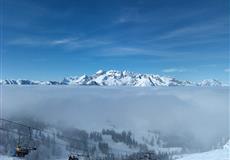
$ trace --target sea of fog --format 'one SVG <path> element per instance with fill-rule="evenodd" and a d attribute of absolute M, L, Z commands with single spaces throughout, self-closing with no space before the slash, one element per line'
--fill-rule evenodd
<path fill-rule="evenodd" d="M 130 130 L 139 135 L 149 130 L 154 131 L 159 131 L 166 134 L 172 133 L 178 135 L 191 135 L 204 144 L 208 144 L 217 138 L 229 136 L 229 88 L 225 87 L 215 88 L 183 87 L 149 88 L 127 87 L 120 87 L 116 88 L 110 87 L 88 87 L 66 86 L 3 86 L 3 108 L 2 113 L 4 117 L 10 119 L 15 116 L 30 116 L 43 121 L 60 125 L 70 126 L 90 131 L 95 130 L 112 127 L 118 130 Z"/>

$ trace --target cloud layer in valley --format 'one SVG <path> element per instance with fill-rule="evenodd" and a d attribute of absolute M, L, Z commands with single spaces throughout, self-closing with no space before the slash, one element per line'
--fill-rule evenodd
<path fill-rule="evenodd" d="M 183 135 L 190 135 L 205 146 L 209 145 L 219 138 L 229 136 L 229 88 L 222 87 L 220 88 L 200 88 L 192 87 L 180 88 L 176 87 L 168 88 L 129 88 L 125 87 L 121 88 L 74 87 L 64 86 L 30 86 L 26 87 L 18 86 L 3 86 L 3 115 L 8 118 L 16 116 L 31 116 L 47 122 L 57 124 L 57 123 L 78 128 L 89 130 L 99 130 L 113 126 L 118 130 L 131 130 L 138 136 L 149 130 L 159 131 L 165 134 L 173 134 L 178 136 Z"/>

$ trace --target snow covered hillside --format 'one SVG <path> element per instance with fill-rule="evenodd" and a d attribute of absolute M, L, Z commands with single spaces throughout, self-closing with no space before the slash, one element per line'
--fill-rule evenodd
<path fill-rule="evenodd" d="M 186 155 L 183 157 L 176 160 L 230 160 L 230 142 L 229 140 L 227 144 L 222 147 L 224 148 L 213 150 L 208 152 L 198 153 L 187 155 Z"/>
<path fill-rule="evenodd" d="M 175 156 L 175 160 L 230 160 L 230 142 L 229 140 L 227 144 L 223 146 L 223 148 L 218 149 L 206 152 L 201 153 L 197 153 L 185 155 L 177 155 L 177 159 Z M 8 156 L 0 155 L 0 159 L 3 160 L 20 160 L 19 158 L 13 157 Z M 55 158 L 53 159 L 59 160 L 63 160 L 67 159 L 68 156 L 64 157 L 66 158 Z M 84 159 L 83 157 L 82 159 Z M 179 157 L 181 158 L 178 158 Z"/>
<path fill-rule="evenodd" d="M 19 158 L 6 156 L 0 155 L 0 160 L 21 160 Z"/>
<path fill-rule="evenodd" d="M 213 79 L 204 80 L 198 83 L 186 80 L 187 81 L 181 80 L 180 80 L 166 76 L 162 76 L 151 74 L 145 74 L 135 73 L 127 71 L 122 71 L 112 70 L 106 71 L 100 70 L 95 73 L 96 74 L 90 75 L 83 75 L 79 77 L 77 76 L 64 78 L 62 81 L 41 81 L 25 80 L 21 79 L 15 80 L 0 80 L 0 84 L 9 85 L 72 85 L 103 86 L 136 86 L 140 87 L 157 86 L 222 86 L 222 83 L 220 81 Z"/>
<path fill-rule="evenodd" d="M 173 149 L 161 147 L 157 149 L 157 146 L 147 145 L 144 143 L 140 143 L 135 139 L 133 135 L 130 131 L 126 131 L 118 132 L 114 130 L 104 129 L 100 132 L 93 131 L 89 133 L 83 130 L 75 129 L 62 129 L 58 130 L 55 128 L 48 128 L 44 130 L 40 130 L 38 133 L 36 129 L 34 129 L 31 135 L 31 140 L 26 134 L 26 128 L 19 126 L 20 129 L 24 128 L 24 131 L 21 144 L 21 146 L 24 141 L 24 146 L 31 146 L 36 147 L 36 150 L 30 151 L 28 155 L 26 155 L 26 159 L 32 160 L 59 159 L 57 160 L 67 159 L 70 154 L 75 154 L 82 158 L 82 160 L 86 160 L 89 155 L 92 159 L 99 158 L 103 159 L 106 157 L 107 160 L 113 160 L 110 156 L 111 154 L 117 158 L 121 157 L 125 160 L 126 156 L 130 155 L 144 151 L 153 151 L 154 153 L 161 154 L 170 155 L 175 152 L 168 152 Z M 16 126 L 13 132 L 8 132 L 0 131 L 0 137 L 7 137 L 4 142 L 2 141 L 0 146 L 2 150 L 0 152 L 0 160 L 20 160 L 16 157 L 11 157 L 14 155 L 16 143 L 18 139 Z M 12 122 L 4 121 L 4 127 L 7 128 L 13 127 Z M 37 126 L 42 124 L 41 122 L 37 122 L 33 121 L 33 126 Z M 181 152 L 177 152 L 178 154 Z"/>

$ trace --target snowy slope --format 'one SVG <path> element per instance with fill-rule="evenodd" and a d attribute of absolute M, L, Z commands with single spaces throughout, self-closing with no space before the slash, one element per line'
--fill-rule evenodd
<path fill-rule="evenodd" d="M 142 133 L 143 136 L 141 138 L 139 137 L 140 138 L 137 137 L 138 142 L 145 144 L 146 144 L 149 149 L 149 150 L 153 150 L 157 153 L 163 153 L 176 154 L 174 153 L 180 154 L 182 152 L 182 148 L 180 147 L 164 147 L 165 142 L 161 139 L 161 136 L 159 132 L 155 132 L 150 130 L 146 131 L 148 132 L 144 131 Z"/>
<path fill-rule="evenodd" d="M 131 148 L 127 145 L 121 142 L 115 142 L 113 141 L 111 136 L 109 135 L 103 135 L 103 142 L 104 142 L 108 143 L 111 150 L 114 154 L 121 154 L 125 155 L 126 154 L 130 154 L 136 152 L 140 151 L 139 150 L 139 148 Z"/>
<path fill-rule="evenodd" d="M 15 157 L 11 157 L 2 155 L 0 155 L 0 160 L 22 160 L 20 159 Z"/>
<path fill-rule="evenodd" d="M 222 149 L 218 149 L 207 152 L 199 153 L 194 154 L 186 155 L 183 157 L 176 160 L 230 160 L 230 141 L 227 141 L 229 142 L 225 145 L 224 145 Z"/>
<path fill-rule="evenodd" d="M 96 74 L 90 75 L 83 75 L 79 77 L 77 76 L 64 78 L 61 82 L 55 81 L 37 81 L 20 79 L 16 80 L 0 80 L 0 84 L 9 85 L 82 85 L 86 86 L 84 85 L 90 86 L 88 85 L 99 86 L 135 86 L 139 87 L 158 86 L 209 86 L 207 87 L 214 86 L 222 86 L 222 83 L 219 81 L 214 79 L 204 80 L 198 83 L 192 82 L 187 80 L 187 81 L 180 80 L 173 78 L 165 76 L 161 76 L 152 74 L 145 74 L 135 73 L 127 71 L 122 71 L 112 70 L 106 71 L 100 70 L 95 73 Z"/>

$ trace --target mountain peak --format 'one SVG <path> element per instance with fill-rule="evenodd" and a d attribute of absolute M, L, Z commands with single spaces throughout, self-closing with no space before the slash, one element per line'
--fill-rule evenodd
<path fill-rule="evenodd" d="M 86 85 L 105 86 L 130 86 L 141 87 L 162 86 L 199 86 L 203 87 L 203 86 L 207 87 L 216 86 L 222 86 L 221 82 L 215 79 L 210 79 L 204 80 L 198 83 L 193 82 L 188 80 L 185 81 L 176 79 L 176 78 L 151 74 L 144 74 L 131 72 L 124 70 L 126 71 L 110 70 L 106 71 L 102 70 L 98 70 L 95 74 L 91 75 L 86 75 L 70 77 L 65 77 L 61 82 L 57 81 L 37 81 L 21 79 L 17 80 L 0 80 L 0 84 L 9 85 L 81 85 L 88 86 Z"/>
<path fill-rule="evenodd" d="M 101 75 L 105 73 L 105 71 L 101 69 L 97 71 L 96 74 L 97 75 Z"/>

